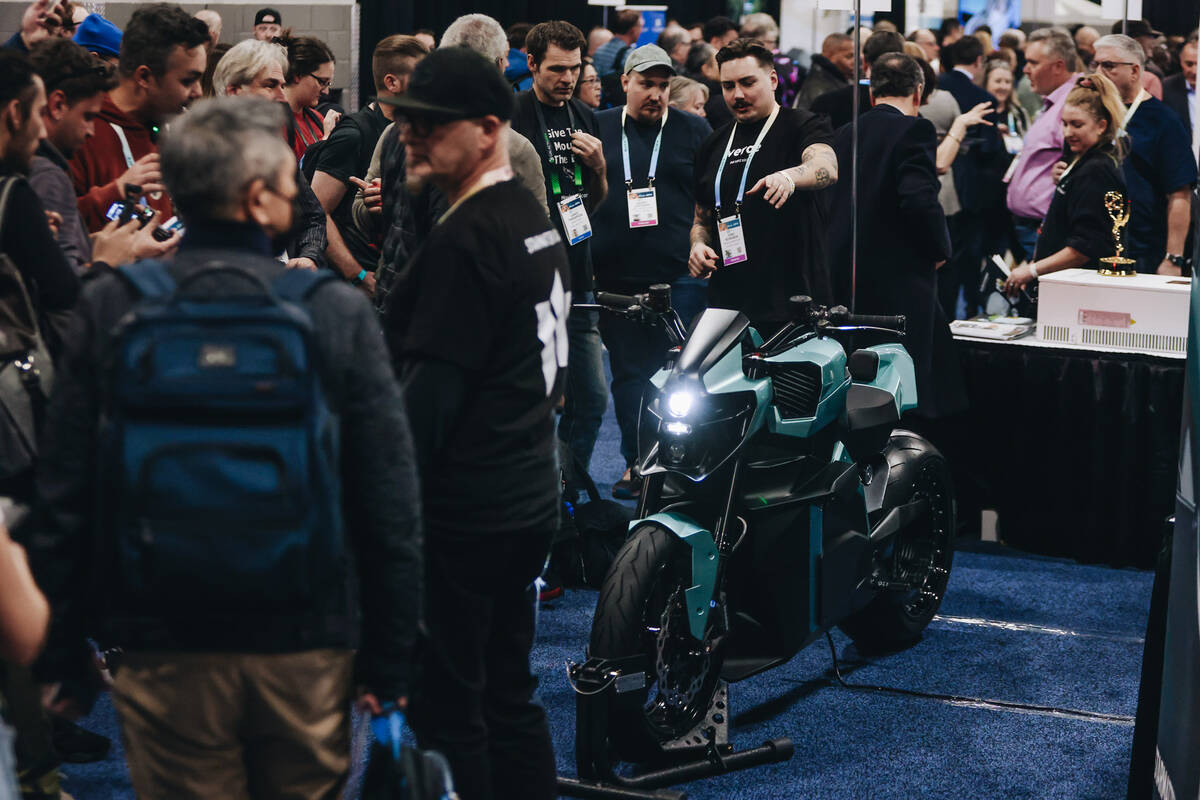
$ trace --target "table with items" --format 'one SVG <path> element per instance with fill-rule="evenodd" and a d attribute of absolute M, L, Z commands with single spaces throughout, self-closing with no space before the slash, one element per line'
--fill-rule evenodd
<path fill-rule="evenodd" d="M 1037 329 L 1015 339 L 960 322 L 953 325 L 970 398 L 967 427 L 973 453 L 956 477 L 965 514 L 987 507 L 998 511 L 998 538 L 1012 546 L 1038 553 L 1120 566 L 1153 567 L 1167 517 L 1174 513 L 1186 355 L 1188 281 L 1161 281 L 1163 294 L 1147 294 L 1135 278 L 1116 293 L 1096 295 L 1092 278 L 1065 274 L 1058 282 L 1043 282 Z"/>

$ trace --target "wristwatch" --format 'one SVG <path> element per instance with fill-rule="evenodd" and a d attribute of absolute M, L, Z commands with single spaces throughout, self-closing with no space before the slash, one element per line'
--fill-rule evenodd
<path fill-rule="evenodd" d="M 1175 266 L 1181 269 L 1188 267 L 1191 263 L 1191 259 L 1186 259 L 1183 255 L 1178 254 L 1167 253 L 1164 258 Z"/>

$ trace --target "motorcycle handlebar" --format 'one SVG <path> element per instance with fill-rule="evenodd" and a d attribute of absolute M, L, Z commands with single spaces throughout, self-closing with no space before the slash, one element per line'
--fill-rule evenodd
<path fill-rule="evenodd" d="M 846 313 L 840 316 L 837 321 L 841 324 L 891 329 L 903 334 L 906 329 L 906 317 L 902 315 L 867 315 Z"/>
<path fill-rule="evenodd" d="M 595 293 L 596 304 L 618 310 L 624 310 L 639 305 L 638 299 L 632 296 L 608 292 L 599 291 Z"/>

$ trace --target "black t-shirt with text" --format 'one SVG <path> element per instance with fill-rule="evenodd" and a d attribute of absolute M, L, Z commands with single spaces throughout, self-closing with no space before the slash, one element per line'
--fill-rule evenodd
<path fill-rule="evenodd" d="M 597 136 L 597 124 L 594 111 L 577 99 L 568 100 L 570 106 L 552 107 L 538 101 L 532 89 L 517 95 L 515 114 L 511 124 L 513 129 L 527 138 L 534 146 L 541 157 L 550 216 L 555 228 L 564 237 L 574 290 L 579 295 L 591 290 L 593 284 L 591 250 L 591 240 L 587 239 L 573 246 L 566 245 L 566 239 L 557 205 L 557 198 L 580 193 L 587 195 L 593 190 L 597 175 L 570 151 L 572 130 L 579 130 Z M 582 190 L 575 184 L 575 166 L 578 162 Z M 536 112 L 539 105 L 545 125 L 543 129 Z M 557 176 L 559 191 L 555 191 L 553 176 Z M 547 138 L 550 146 L 547 151 Z"/>
<path fill-rule="evenodd" d="M 777 171 L 801 165 L 803 151 L 815 143 L 832 144 L 832 131 L 827 120 L 802 109 L 780 108 L 777 118 L 756 152 L 755 143 L 767 119 L 738 126 L 722 176 L 720 217 L 734 214 L 738 190 L 747 161 L 753 153 L 745 186 L 747 192 L 741 204 L 741 221 L 745 239 L 747 260 L 727 267 L 719 264 L 709 283 L 709 306 L 741 310 L 754 322 L 783 322 L 789 318 L 788 297 L 805 293 L 821 304 L 833 299 L 826 254 L 827 216 L 822 192 L 796 191 L 781 209 L 776 209 L 763 199 L 763 191 L 749 193 L 760 178 Z M 715 207 L 714 183 L 731 133 L 732 122 L 717 129 L 700 148 L 695 169 L 696 203 L 711 210 Z M 721 253 L 715 218 L 709 231 L 715 252 Z"/>
<path fill-rule="evenodd" d="M 439 223 L 394 281 L 385 324 L 397 363 L 430 359 L 450 363 L 465 371 L 464 405 L 446 445 L 431 460 L 422 477 L 425 517 L 431 526 L 456 530 L 514 531 L 553 522 L 558 512 L 559 484 L 554 427 L 555 407 L 562 390 L 567 358 L 566 322 L 571 302 L 571 285 L 564 246 L 557 231 L 550 227 L 535 198 L 514 179 L 477 191 Z"/>

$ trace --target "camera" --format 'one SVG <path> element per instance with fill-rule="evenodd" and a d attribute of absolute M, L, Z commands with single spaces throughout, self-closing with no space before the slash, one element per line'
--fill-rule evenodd
<path fill-rule="evenodd" d="M 117 201 L 112 204 L 105 213 L 105 217 L 110 220 L 119 220 L 122 224 L 134 219 L 138 220 L 139 227 L 144 227 L 153 219 L 154 211 L 147 207 L 127 201 Z M 165 241 L 171 238 L 174 231 L 183 229 L 182 221 L 177 217 L 173 217 L 161 226 L 156 226 L 151 236 L 158 241 Z"/>

